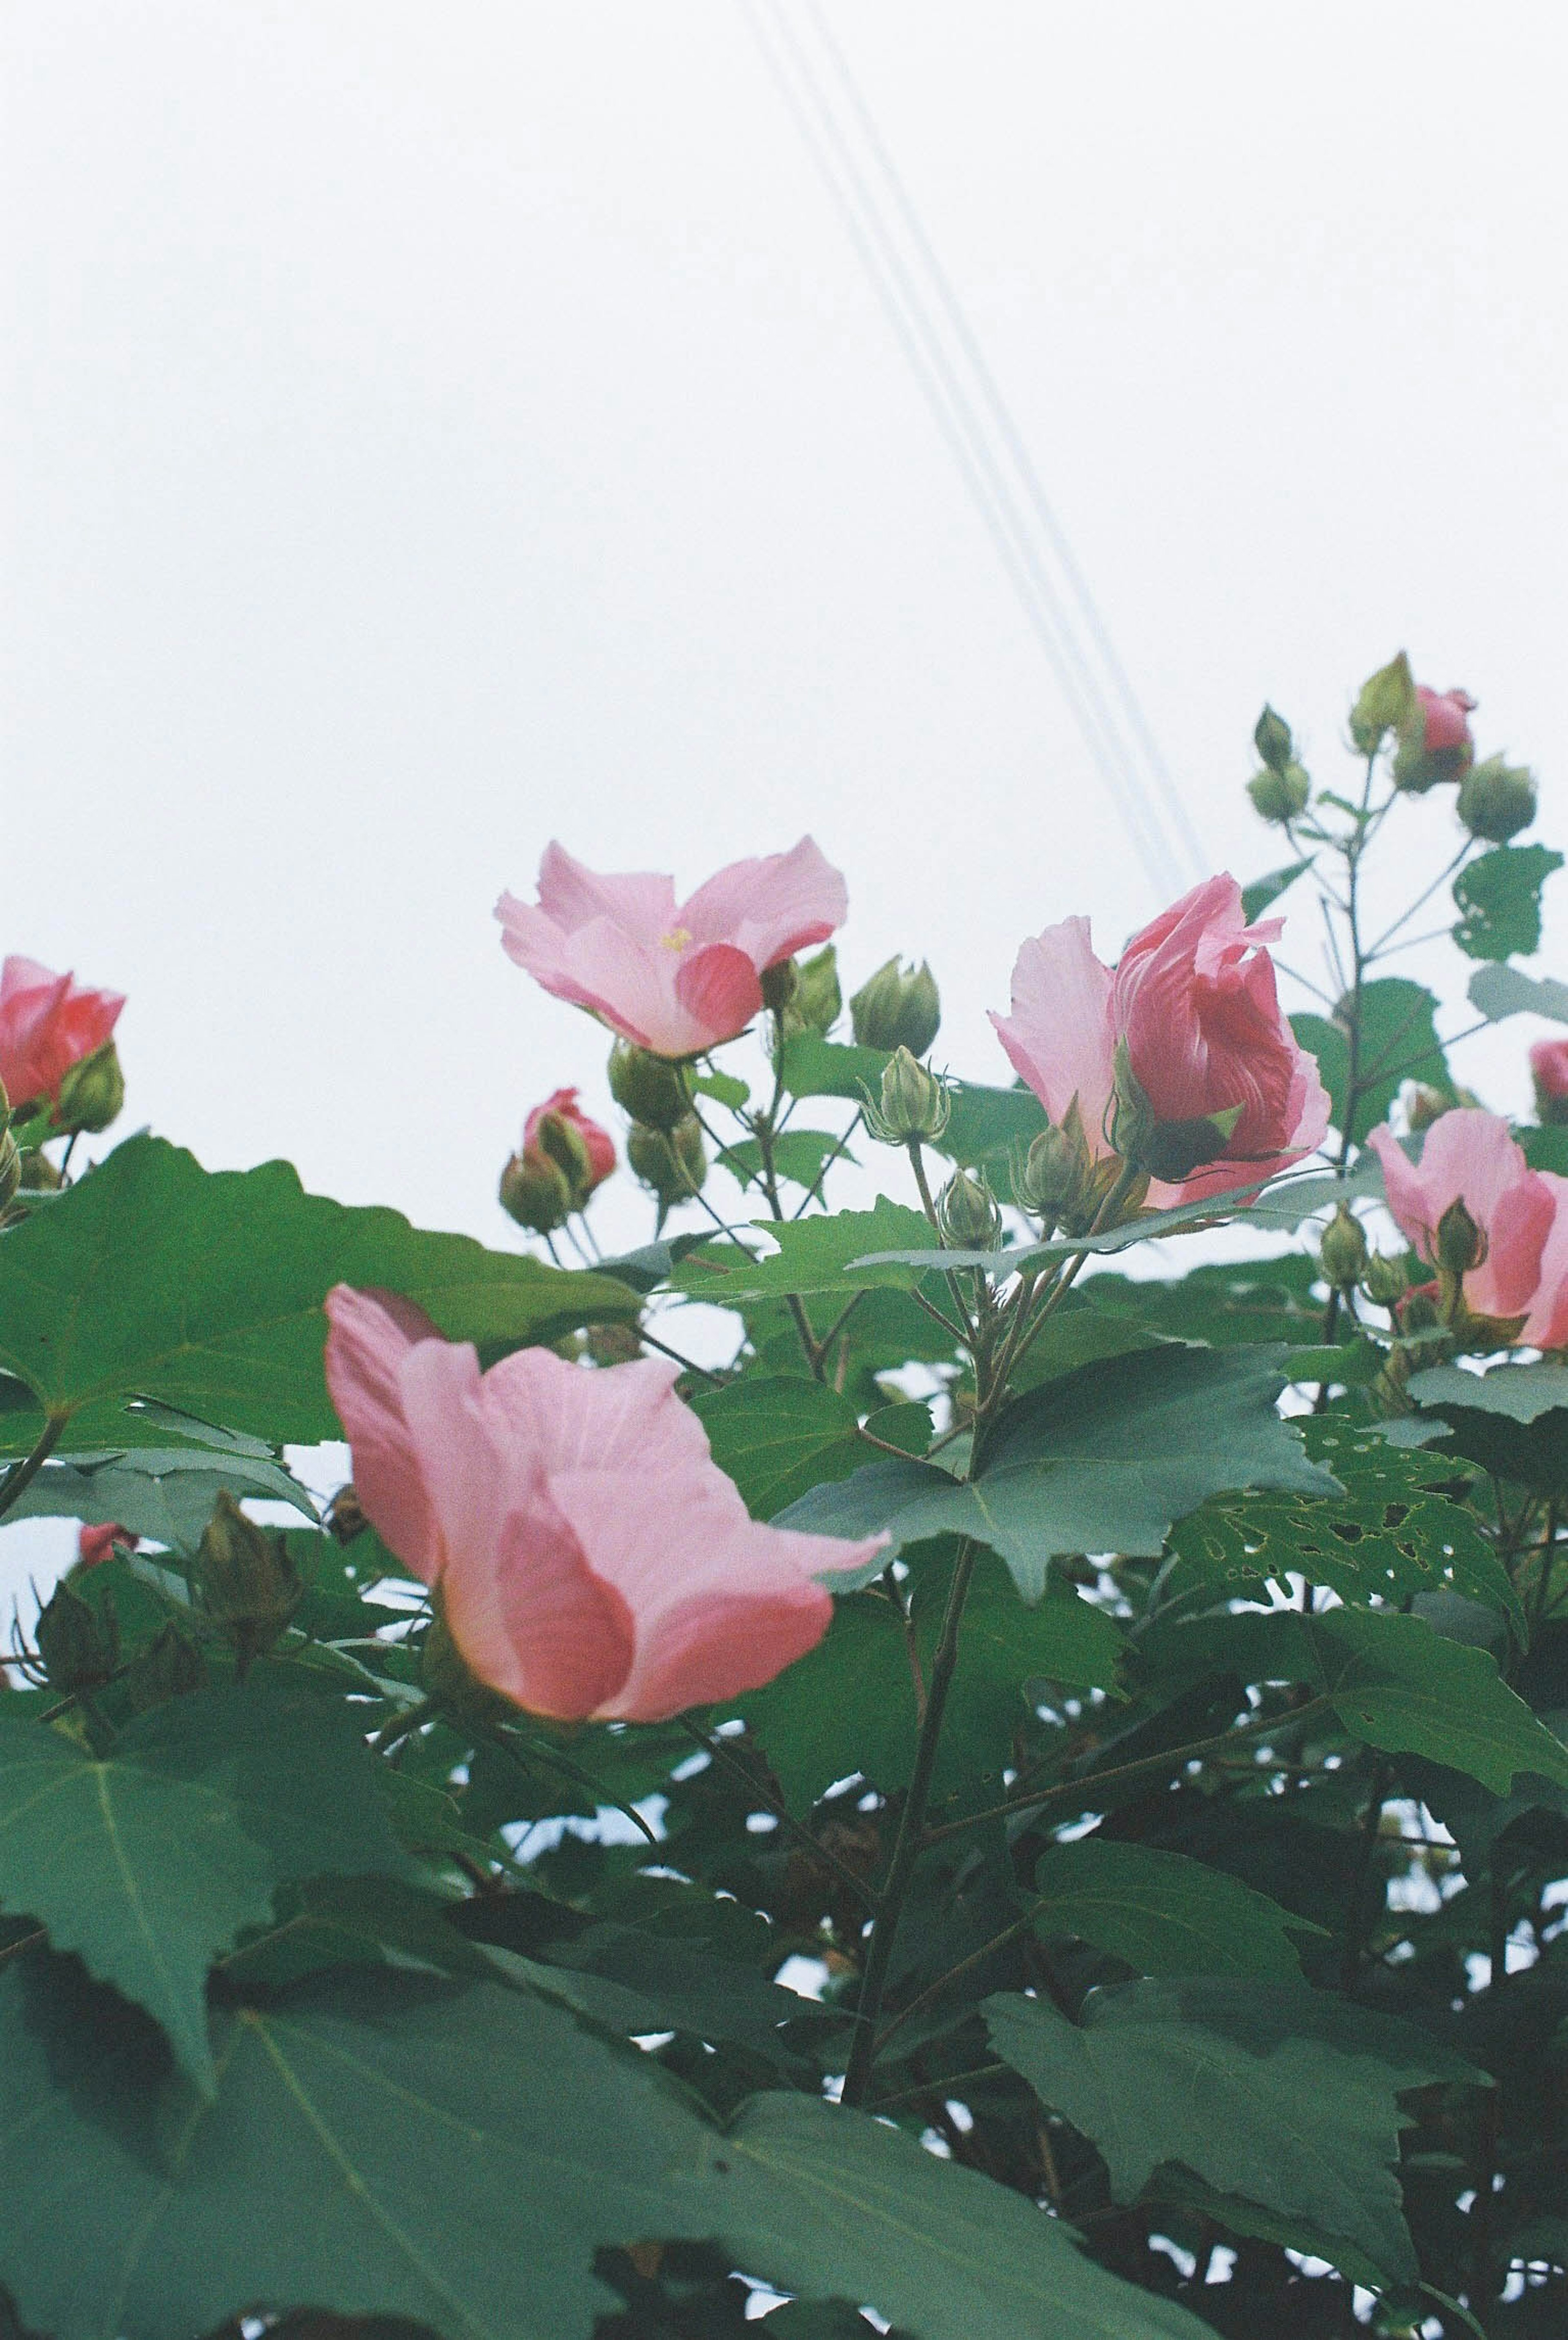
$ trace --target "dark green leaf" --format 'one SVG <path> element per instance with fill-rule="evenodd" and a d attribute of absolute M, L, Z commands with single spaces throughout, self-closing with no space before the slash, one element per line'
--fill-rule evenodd
<path fill-rule="evenodd" d="M 1313 1296 L 1318 1283 L 1317 1264 L 1311 1257 L 1295 1252 L 1272 1259 L 1197 1266 L 1180 1278 L 1130 1278 L 1109 1270 L 1088 1274 L 1074 1294 L 1088 1308 L 1170 1336 L 1223 1345 L 1244 1341 L 1281 1342 L 1298 1348 L 1317 1336 L 1323 1321 L 1324 1300 Z"/>
<path fill-rule="evenodd" d="M 57 1948 L 78 1951 L 93 1972 L 145 2007 L 166 2029 L 184 2067 L 204 2089 L 213 2084 L 203 1995 L 208 1967 L 243 1929 L 268 1920 L 279 1883 L 331 1870 L 398 1872 L 406 1865 L 379 1799 L 379 1770 L 341 1703 L 326 1700 L 278 1669 L 260 1668 L 244 1686 L 205 1691 L 156 1709 L 126 1730 L 103 1761 L 50 1725 L 0 1717 L 0 1899 L 9 1910 L 39 1918 Z"/>
<path fill-rule="evenodd" d="M 1357 1097 L 1351 1138 L 1359 1146 L 1368 1131 L 1383 1120 L 1404 1081 L 1414 1079 L 1434 1087 L 1452 1102 L 1455 1093 L 1434 1021 L 1437 1002 L 1430 991 L 1405 977 L 1384 977 L 1365 984 L 1361 996 L 1361 1035 L 1356 1070 Z M 1347 1032 L 1337 1016 L 1331 1023 L 1313 1014 L 1290 1018 L 1298 1041 L 1316 1057 L 1322 1077 L 1330 1094 L 1333 1126 L 1345 1130 L 1350 1057 Z"/>
<path fill-rule="evenodd" d="M 1551 1172 L 1556 1175 L 1568 1177 L 1568 1125 L 1520 1127 L 1513 1133 L 1532 1169 Z"/>
<path fill-rule="evenodd" d="M 935 1239 L 923 1215 L 879 1195 L 872 1211 L 819 1215 L 780 1224 L 766 1223 L 759 1228 L 777 1246 L 768 1256 L 748 1259 L 738 1246 L 710 1243 L 682 1262 L 670 1282 L 675 1289 L 690 1297 L 729 1307 L 786 1294 L 831 1294 L 847 1302 L 858 1287 L 907 1286 L 912 1279 L 902 1268 L 873 1268 L 849 1274 L 849 1264 L 869 1251 L 933 1244 Z"/>
<path fill-rule="evenodd" d="M 856 1161 L 836 1133 L 790 1128 L 772 1138 L 769 1150 L 778 1177 L 809 1190 L 816 1185 L 828 1161 Z M 753 1137 L 724 1149 L 716 1159 L 744 1185 L 759 1180 L 763 1156 L 761 1145 Z"/>
<path fill-rule="evenodd" d="M 1549 1411 L 1568 1409 L 1568 1366 L 1543 1361 L 1527 1363 L 1505 1363 L 1479 1375 L 1454 1365 L 1435 1366 L 1412 1377 L 1408 1392 L 1421 1406 L 1473 1411 L 1503 1415 L 1518 1423 L 1532 1423 Z"/>
<path fill-rule="evenodd" d="M 1538 844 L 1523 847 L 1503 845 L 1486 852 L 1459 872 L 1452 891 L 1461 917 L 1454 929 L 1454 938 L 1463 951 L 1473 957 L 1496 962 L 1538 950 L 1542 937 L 1541 890 L 1547 878 L 1563 866 L 1563 856 Z"/>
<path fill-rule="evenodd" d="M 817 1381 L 754 1373 L 729 1385 L 698 1393 L 691 1405 L 707 1431 L 716 1463 L 735 1482 L 754 1517 L 767 1521 L 793 1500 L 827 1480 L 841 1478 L 856 1468 L 869 1450 L 857 1433 L 858 1413 L 849 1401 Z"/>
<path fill-rule="evenodd" d="M 932 1464 L 875 1462 L 839 1483 L 819 1488 L 780 1514 L 780 1524 L 848 1537 L 888 1528 L 897 1547 L 944 1533 L 970 1534 L 1002 1554 L 1026 1600 L 1038 1599 L 1052 1556 L 1088 1552 L 1157 1556 L 1173 1522 L 1217 1492 L 1238 1485 L 1315 1493 L 1335 1492 L 1333 1477 L 1304 1454 L 1298 1431 L 1280 1420 L 1273 1403 L 1280 1386 L 1275 1353 L 1255 1348 L 1214 1353 L 1171 1346 L 1088 1366 L 1022 1398 L 1003 1415 L 979 1480 L 960 1483 Z"/>
<path fill-rule="evenodd" d="M 1393 2170 L 1403 2125 L 1400 2094 L 1437 2082 L 1482 2081 L 1480 2076 L 1404 2025 L 1298 1983 L 1208 1979 L 1136 1983 L 1092 1993 L 1076 2027 L 1045 1999 L 993 1997 L 984 2008 L 994 2046 L 1040 2096 L 1100 2147 L 1116 2199 L 1133 2201 L 1160 2164 L 1180 2162 L 1219 2190 L 1249 2197 L 1352 2243 L 1388 2276 L 1406 2280 L 1417 2270 Z"/>
<path fill-rule="evenodd" d="M 220 1492 L 287 1503 L 313 1520 L 315 1509 L 304 1489 L 279 1463 L 237 1454 L 223 1460 L 208 1448 L 143 1449 L 116 1453 L 68 1455 L 49 1462 L 7 1512 L 7 1518 L 56 1516 L 85 1521 L 116 1521 L 132 1533 L 189 1553 L 195 1550 Z"/>
<path fill-rule="evenodd" d="M 888 1052 L 829 1041 L 814 1031 L 794 1036 L 786 1042 L 783 1056 L 784 1086 L 796 1098 L 826 1096 L 843 1097 L 863 1106 L 868 1094 L 873 1102 L 878 1098 L 882 1074 L 889 1058 Z"/>
<path fill-rule="evenodd" d="M 1538 1494 L 1559 1500 L 1568 1495 L 1568 1370 L 1542 1360 L 1534 1363 L 1494 1365 L 1483 1377 L 1454 1366 L 1436 1367 L 1413 1377 L 1410 1388 L 1436 1434 L 1445 1432 L 1444 1449 L 1473 1460 L 1502 1480 L 1520 1482 Z"/>
<path fill-rule="evenodd" d="M 1044 1902 L 1035 1920 L 1041 1935 L 1074 1935 L 1146 1975 L 1157 1977 L 1214 1976 L 1298 1977 L 1299 1960 L 1289 1934 L 1303 1925 L 1265 1895 L 1224 1872 L 1177 1853 L 1092 1835 L 1049 1848 L 1036 1868 L 1035 1885 Z"/>
<path fill-rule="evenodd" d="M 1292 864 L 1276 870 L 1255 881 L 1242 890 L 1243 918 L 1249 924 L 1255 922 L 1313 864 L 1310 857 L 1304 857 Z"/>

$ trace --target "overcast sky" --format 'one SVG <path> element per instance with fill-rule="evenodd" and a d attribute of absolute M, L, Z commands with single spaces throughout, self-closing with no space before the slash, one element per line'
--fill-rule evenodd
<path fill-rule="evenodd" d="M 563 1080 L 601 1096 L 601 1036 L 503 959 L 490 910 L 503 885 L 526 894 L 550 835 L 600 866 L 672 868 L 683 884 L 810 830 L 849 877 L 853 977 L 897 947 L 928 952 L 949 1006 L 941 1046 L 958 1070 L 1006 1077 L 981 1011 L 1002 1005 L 1017 939 L 1072 910 L 1089 910 L 1105 952 L 1159 906 L 735 0 L 14 0 L 4 9 L 5 749 L 0 944 L 123 989 L 130 1111 L 223 1166 L 287 1153 L 314 1187 L 508 1243 L 493 1183 L 526 1105 Z M 1563 665 L 1568 331 L 1560 87 L 1543 7 L 1168 5 L 829 0 L 827 12 L 1003 386 L 1213 860 L 1250 878 L 1282 858 L 1244 805 L 1250 727 L 1266 694 L 1296 723 L 1317 776 L 1333 777 L 1349 690 L 1403 643 L 1424 679 L 1476 692 L 1480 737 L 1541 768 L 1551 836 L 1568 756 Z M 1517 1026 L 1492 1066 L 1501 1102 L 1519 1094 Z"/>

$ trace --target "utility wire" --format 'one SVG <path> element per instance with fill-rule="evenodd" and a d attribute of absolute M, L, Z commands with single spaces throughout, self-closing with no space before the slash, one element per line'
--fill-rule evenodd
<path fill-rule="evenodd" d="M 1043 650 L 1115 801 L 1150 882 L 1167 892 L 1186 858 L 1203 868 L 1203 853 L 1171 784 L 1042 491 L 1018 433 L 899 182 L 895 197 L 916 230 L 913 240 L 950 316 L 961 324 L 960 344 L 1027 487 L 1038 521 L 1087 610 L 1106 669 L 1176 814 L 1177 851 L 1098 678 L 1086 659 L 1041 554 L 1036 531 L 993 445 L 992 435 L 953 362 L 833 107 L 779 0 L 764 14 L 763 0 L 739 0 L 749 28 L 831 197 Z M 890 181 L 894 175 L 872 121 L 836 51 L 836 62 Z"/>

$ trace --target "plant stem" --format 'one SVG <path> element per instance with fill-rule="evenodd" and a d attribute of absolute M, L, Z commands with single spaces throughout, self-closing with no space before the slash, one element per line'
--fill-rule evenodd
<path fill-rule="evenodd" d="M 940 1976 L 891 2018 L 876 2042 L 875 2054 L 879 2056 L 893 2035 L 939 1997 L 950 1984 L 1031 1929 L 1037 1911 L 1032 1909 Z"/>
<path fill-rule="evenodd" d="M 0 1517 L 9 1511 L 43 1467 L 56 1445 L 69 1419 L 69 1412 L 47 1413 L 43 1433 L 31 1453 L 11 1465 L 0 1485 Z"/>
<path fill-rule="evenodd" d="M 1341 1967 L 1341 1989 L 1348 1993 L 1355 1985 L 1363 1954 L 1367 1887 L 1380 1834 L 1383 1808 L 1389 1784 L 1389 1766 L 1380 1758 L 1373 1765 L 1366 1808 L 1345 1921 L 1345 1940 Z"/>
<path fill-rule="evenodd" d="M 774 1815 L 783 1828 L 803 1846 L 821 1866 L 836 1877 L 869 1911 L 878 1909 L 878 1898 L 874 1889 L 819 1841 L 811 1829 L 789 1812 L 787 1806 L 766 1789 L 753 1770 L 732 1753 L 722 1740 L 709 1735 L 686 1715 L 677 1718 L 680 1728 L 711 1758 L 722 1763 L 742 1779 L 759 1804 Z"/>
<path fill-rule="evenodd" d="M 876 2050 L 876 2028 L 901 1912 L 924 1841 L 924 1822 L 947 1700 L 957 1662 L 963 1611 L 978 1550 L 968 1537 L 960 1544 L 931 1673 L 911 1777 L 868 1947 L 858 2009 L 858 2022 L 841 2100 L 851 2107 L 862 2105 L 868 2094 Z"/>

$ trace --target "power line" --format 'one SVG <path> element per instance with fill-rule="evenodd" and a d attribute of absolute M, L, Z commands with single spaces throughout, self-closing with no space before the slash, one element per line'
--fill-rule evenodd
<path fill-rule="evenodd" d="M 771 0 L 769 37 L 759 0 L 739 0 L 753 38 L 835 205 L 1042 649 L 1115 801 L 1151 884 L 1167 892 L 1186 859 L 1205 867 L 1199 845 L 1031 464 L 1021 437 L 861 98 L 814 5 L 810 10 L 893 193 L 919 262 L 932 280 L 995 428 L 988 427 L 928 309 L 918 277 L 900 250 L 839 119 L 779 1 Z M 1101 674 L 1087 657 L 1037 541 L 1041 529 L 1067 579 L 1100 658 Z M 1166 804 L 1175 809 L 1176 850 L 1148 777 L 1151 768 Z M 1029 501 L 1019 501 L 1005 457 L 1024 481 Z"/>

